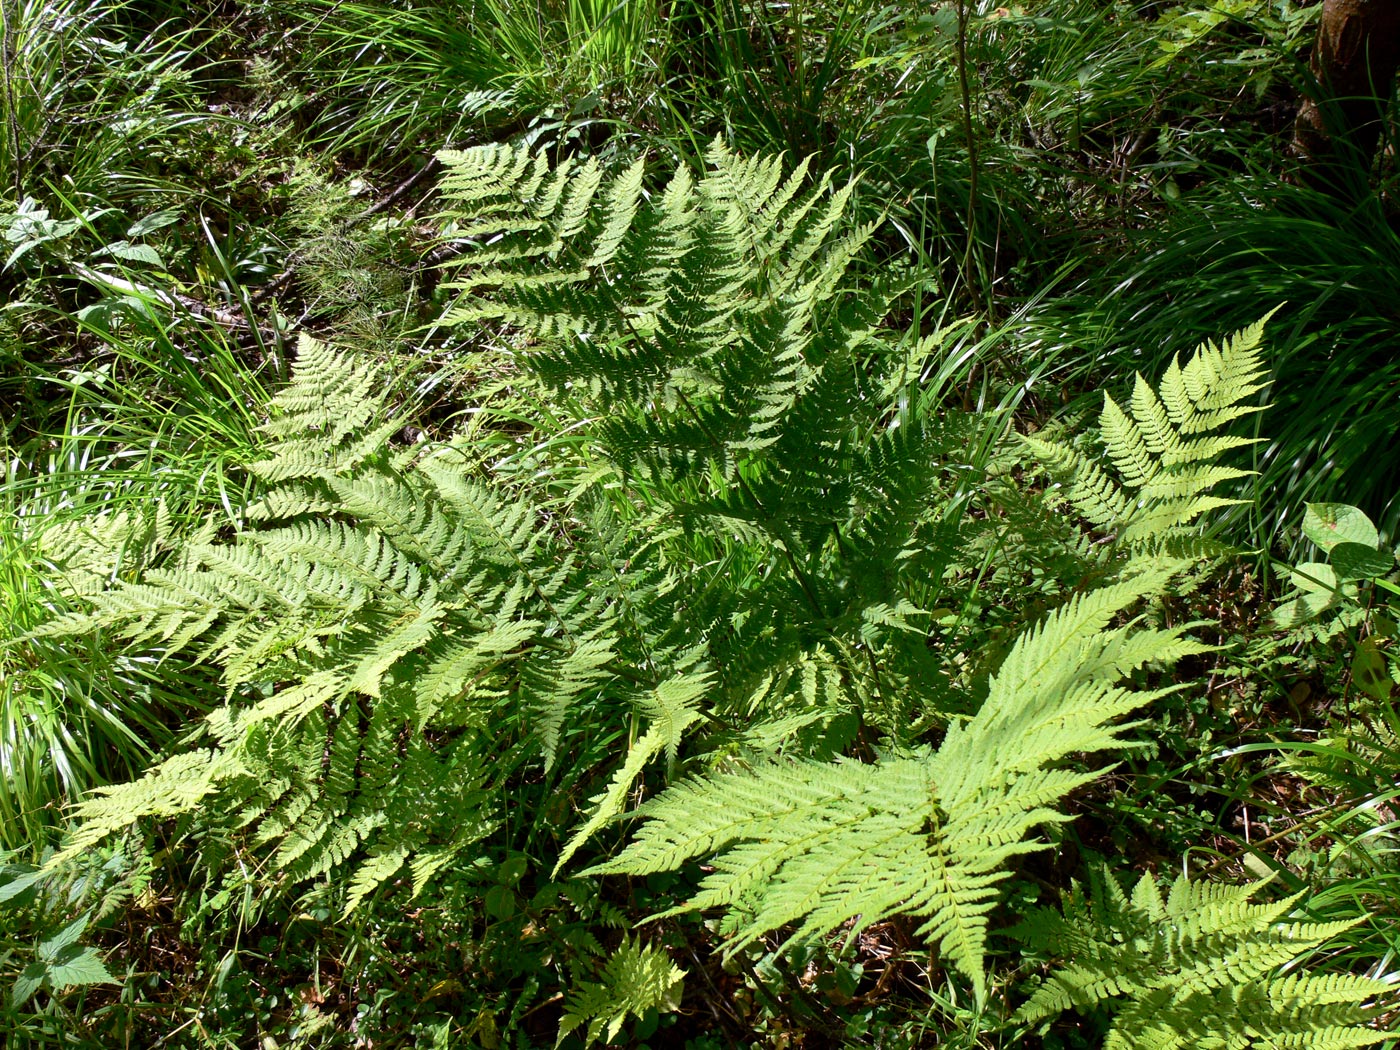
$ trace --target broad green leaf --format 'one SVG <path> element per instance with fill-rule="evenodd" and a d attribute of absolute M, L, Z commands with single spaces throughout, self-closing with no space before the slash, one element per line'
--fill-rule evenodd
<path fill-rule="evenodd" d="M 0 905 L 16 898 L 23 898 L 15 903 L 21 906 L 32 899 L 35 885 L 43 875 L 42 869 L 24 870 L 16 866 L 5 868 L 4 874 L 11 876 L 0 888 Z"/>
<path fill-rule="evenodd" d="M 152 213 L 138 220 L 127 230 L 126 235 L 128 239 L 138 239 L 154 231 L 174 224 L 180 221 L 181 216 L 179 208 L 167 208 Z"/>
<path fill-rule="evenodd" d="M 1390 674 L 1387 661 L 1380 649 L 1378 641 L 1374 636 L 1362 642 L 1357 649 L 1352 662 L 1351 671 L 1353 684 L 1369 697 L 1384 702 L 1390 699 L 1394 682 Z"/>
<path fill-rule="evenodd" d="M 1338 591 L 1339 583 L 1337 572 L 1329 564 L 1318 562 L 1306 562 L 1298 565 L 1290 573 L 1291 582 L 1301 590 L 1313 594 L 1335 595 Z"/>
<path fill-rule="evenodd" d="M 11 991 L 11 1000 L 14 1007 L 23 1006 L 44 984 L 49 971 L 42 962 L 31 962 L 24 969 L 16 980 Z"/>
<path fill-rule="evenodd" d="M 1354 543 L 1374 548 L 1379 545 L 1380 538 L 1375 526 L 1363 512 L 1355 507 L 1344 504 L 1325 503 L 1305 504 L 1306 508 L 1302 529 L 1305 535 L 1322 549 L 1329 552 L 1340 543 Z"/>
<path fill-rule="evenodd" d="M 118 984 L 94 949 L 90 947 L 80 947 L 75 945 L 61 952 L 59 956 L 48 968 L 49 983 L 54 990 L 98 984 Z"/>
<path fill-rule="evenodd" d="M 1319 562 L 1308 562 L 1296 566 L 1290 573 L 1290 582 L 1299 589 L 1296 595 L 1276 608 L 1271 617 L 1276 628 L 1291 629 L 1310 621 L 1355 591 L 1354 585 L 1343 586 L 1332 566 Z"/>
<path fill-rule="evenodd" d="M 1343 581 L 1370 579 L 1383 575 L 1395 567 L 1395 559 L 1391 551 L 1378 547 L 1369 547 L 1359 543 L 1343 542 L 1332 548 L 1330 555 L 1331 563 L 1339 579 Z"/>
<path fill-rule="evenodd" d="M 75 944 L 87 927 L 89 920 L 89 915 L 85 914 L 66 926 L 51 938 L 40 943 L 38 950 L 40 956 L 48 961 L 57 957 L 62 950 Z"/>
<path fill-rule="evenodd" d="M 516 913 L 516 895 L 509 886 L 497 885 L 489 888 L 485 893 L 483 899 L 483 905 L 488 915 L 501 920 L 507 920 Z"/>
<path fill-rule="evenodd" d="M 100 255 L 107 254 L 119 259 L 126 261 L 147 263 L 164 269 L 164 264 L 162 258 L 156 250 L 149 245 L 124 241 L 115 241 L 93 254 Z"/>

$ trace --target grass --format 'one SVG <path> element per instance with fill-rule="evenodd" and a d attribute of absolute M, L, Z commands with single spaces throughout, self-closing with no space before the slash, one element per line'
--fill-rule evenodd
<path fill-rule="evenodd" d="M 560 117 L 608 108 L 644 105 L 656 75 L 667 26 L 653 3 L 609 0 L 546 0 L 525 4 L 488 0 L 422 5 L 382 2 L 339 3 L 326 0 L 298 0 L 287 23 L 308 48 L 300 62 L 289 60 L 289 69 L 308 83 L 315 112 L 305 140 L 328 152 L 384 161 L 422 156 L 425 147 L 457 146 L 523 125 L 547 111 Z"/>
<path fill-rule="evenodd" d="M 191 80 L 199 71 L 200 58 L 194 44 L 199 26 L 180 27 L 168 22 L 142 32 L 132 32 L 136 5 L 105 0 L 12 0 L 4 4 L 0 41 L 6 56 L 0 76 L 0 183 L 15 200 L 41 191 L 46 182 L 58 181 L 109 198 L 135 174 L 159 178 L 148 162 L 153 152 L 178 139 L 183 128 L 209 118 L 195 109 Z"/>
<path fill-rule="evenodd" d="M 59 374 L 33 376 L 57 411 L 50 426 L 32 418 L 17 420 L 6 439 L 0 535 L 4 550 L 3 592 L 5 633 L 0 649 L 0 762 L 7 774 L 0 786 L 0 845 L 38 849 L 63 822 L 62 805 L 89 788 L 139 771 L 217 693 L 208 669 L 161 661 L 160 652 L 130 652 L 96 638 L 80 649 L 56 639 L 27 636 L 56 615 L 80 609 L 84 591 L 159 563 L 174 533 L 189 529 L 209 514 L 235 524 L 247 499 L 247 481 L 228 470 L 257 447 L 258 400 L 267 397 L 260 374 L 223 328 L 190 315 L 161 318 L 155 303 L 122 297 L 102 325 L 62 318 L 99 344 L 88 361 Z"/>

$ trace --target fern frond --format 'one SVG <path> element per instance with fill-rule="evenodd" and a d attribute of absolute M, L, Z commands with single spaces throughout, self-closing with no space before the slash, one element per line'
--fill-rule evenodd
<path fill-rule="evenodd" d="M 63 848 L 50 859 L 48 868 L 55 868 L 80 855 L 114 832 L 124 829 L 137 819 L 149 816 L 171 816 L 185 814 L 198 807 L 216 788 L 222 778 L 247 772 L 236 760 L 215 751 L 194 751 L 174 756 L 159 765 L 144 777 L 132 783 L 97 788 L 88 798 L 76 807 L 75 815 L 81 822 L 65 841 Z"/>
<path fill-rule="evenodd" d="M 1065 445 L 1033 438 L 1022 440 L 1065 488 L 1064 496 L 1093 526 L 1114 534 L 1129 549 L 1181 539 L 1202 514 L 1240 501 L 1210 494 L 1220 484 L 1250 475 L 1250 471 L 1214 463 L 1221 454 L 1253 443 L 1255 439 L 1215 432 L 1263 406 L 1243 403 L 1268 385 L 1259 347 L 1264 321 L 1258 322 L 1219 346 L 1208 342 L 1197 349 L 1184 367 L 1174 360 L 1160 383 L 1160 395 L 1138 374 L 1127 413 L 1106 393 L 1099 432 L 1120 479 L 1111 479 L 1094 460 Z"/>
<path fill-rule="evenodd" d="M 953 727 L 937 752 L 873 763 L 780 762 L 676 785 L 636 811 L 645 821 L 624 853 L 589 870 L 596 874 L 644 874 L 676 868 L 690 859 L 710 855 L 714 869 L 696 896 L 675 911 L 744 906 L 742 926 L 734 927 L 730 951 L 792 924 L 790 940 L 823 936 L 853 921 L 855 930 L 894 913 L 924 918 L 921 931 L 972 983 L 979 997 L 984 993 L 983 954 L 987 919 L 1011 858 L 1042 847 L 1028 835 L 1036 825 L 1066 819 L 1053 807 L 1069 792 L 1098 774 L 1052 768 L 1070 755 L 1119 745 L 1124 727 L 1109 724 L 1149 699 L 1114 684 L 1142 662 L 1201 650 L 1175 630 L 1144 632 L 1140 643 L 1132 625 L 1107 630 L 1107 625 L 1142 596 L 1161 590 L 1169 577 L 1158 572 L 1078 597 L 1019 640 L 991 684 L 987 701 L 969 724 Z"/>
<path fill-rule="evenodd" d="M 1017 1015 L 1021 1021 L 1038 1022 L 1071 1008 L 1087 1009 L 1105 1002 L 1119 1008 L 1105 1046 L 1129 1050 L 1159 1047 L 1181 1050 L 1203 1046 L 1284 1046 L 1304 1048 L 1366 1046 L 1385 1041 L 1390 1035 L 1372 1025 L 1394 997 L 1395 987 L 1388 982 L 1347 974 L 1279 973 L 1279 969 L 1344 931 L 1355 923 L 1310 923 L 1287 920 L 1300 895 L 1265 903 L 1252 902 L 1267 881 L 1235 887 L 1176 879 L 1164 901 L 1151 874 L 1142 876 L 1129 899 L 1111 874 L 1098 879 L 1098 899 L 1086 901 L 1078 887 L 1066 900 L 1062 911 L 1043 910 L 1014 930 L 1034 947 L 1069 960 L 1052 971 Z"/>
<path fill-rule="evenodd" d="M 600 1038 L 612 1043 L 630 1015 L 640 1018 L 650 1010 L 668 1012 L 678 1007 L 685 972 L 674 965 L 664 951 L 627 938 L 605 963 L 600 981 L 581 981 L 566 1002 L 559 1032 L 559 1041 L 577 1028 L 585 1027 L 584 1042 L 586 1047 Z"/>

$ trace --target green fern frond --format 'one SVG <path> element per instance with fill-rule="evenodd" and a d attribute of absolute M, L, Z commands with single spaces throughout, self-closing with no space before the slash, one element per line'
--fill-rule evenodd
<path fill-rule="evenodd" d="M 98 788 L 76 808 L 75 814 L 80 823 L 65 841 L 63 848 L 52 857 L 48 866 L 53 869 L 82 854 L 113 833 L 126 828 L 142 817 L 183 815 L 196 809 L 216 788 L 222 778 L 247 772 L 235 759 L 215 751 L 192 751 L 167 759 L 141 779 L 131 783 Z"/>
<path fill-rule="evenodd" d="M 1042 909 L 1015 930 L 1031 947 L 1069 961 L 1051 971 L 1016 1017 L 1037 1023 L 1071 1008 L 1085 1010 L 1105 1002 L 1118 1009 L 1105 1046 L 1125 1050 L 1159 1047 L 1175 1050 L 1212 1046 L 1285 1046 L 1303 1048 L 1368 1046 L 1391 1038 L 1373 1024 L 1394 997 L 1394 984 L 1351 974 L 1279 972 L 1281 968 L 1346 930 L 1355 923 L 1306 923 L 1286 919 L 1301 895 L 1264 903 L 1252 902 L 1267 881 L 1234 887 L 1177 878 L 1164 901 L 1152 875 L 1143 875 L 1128 898 L 1111 874 L 1098 879 L 1096 896 L 1088 900 L 1078 888 L 1066 898 L 1062 911 Z"/>
<path fill-rule="evenodd" d="M 177 816 L 245 826 L 288 879 L 301 882 L 344 868 L 353 908 L 407 863 L 416 884 L 490 831 L 494 803 L 484 784 L 483 734 L 504 690 L 519 696 L 526 730 L 512 745 L 551 761 L 572 704 L 601 693 L 615 652 L 611 595 L 578 587 L 579 563 L 539 527 L 544 512 L 531 501 L 465 478 L 450 450 L 409 457 L 392 454 L 387 442 L 399 427 L 381 422 L 370 365 L 306 340 L 289 391 L 276 401 L 261 521 L 228 541 L 204 533 L 167 567 L 91 596 L 92 613 L 47 625 L 49 633 L 100 628 L 168 653 L 188 648 L 221 665 L 230 700 L 206 719 L 215 750 L 177 756 L 146 777 L 83 803 L 67 856 L 142 818 Z M 686 698 L 662 692 L 655 707 L 664 750 L 674 755 L 686 726 Z"/>
<path fill-rule="evenodd" d="M 1213 462 L 1223 453 L 1253 443 L 1255 439 L 1214 433 L 1242 416 L 1261 410 L 1262 406 L 1243 403 L 1268 385 L 1259 347 L 1265 322 L 1261 320 L 1218 347 L 1211 342 L 1199 347 L 1184 366 L 1173 360 L 1156 393 L 1141 375 L 1137 376 L 1127 413 L 1106 393 L 1100 420 L 1100 435 L 1119 478 L 1111 478 L 1094 460 L 1067 445 L 1029 437 L 1021 439 L 1064 487 L 1064 496 L 1086 520 L 1104 532 L 1114 533 L 1128 549 L 1181 539 L 1202 514 L 1240 501 L 1209 494 L 1220 484 L 1247 476 L 1252 472 Z"/>
<path fill-rule="evenodd" d="M 387 440 L 388 432 L 364 430 L 378 415 L 382 401 L 382 384 L 374 366 L 365 359 L 336 350 L 304 334 L 298 338 L 297 365 L 291 382 L 271 401 L 272 419 L 259 429 L 277 442 L 276 453 L 270 458 L 250 465 L 249 469 L 267 481 L 285 481 L 293 478 L 316 477 L 357 463 Z M 362 440 L 357 444 L 349 440 L 358 435 Z"/>
<path fill-rule="evenodd" d="M 699 894 L 676 910 L 741 909 L 742 920 L 729 926 L 733 951 L 774 930 L 792 925 L 790 941 L 827 935 L 853 921 L 856 930 L 889 915 L 904 913 L 926 920 L 920 930 L 972 983 L 979 997 L 984 993 L 983 954 L 987 919 L 1011 858 L 1042 847 L 1028 835 L 1035 826 L 1065 819 L 1054 807 L 1067 793 L 1099 774 L 1054 768 L 1070 755 L 1119 745 L 1124 727 L 1110 724 L 1151 697 L 1120 688 L 1116 682 L 1147 660 L 1173 659 L 1205 648 L 1181 637 L 1181 630 L 1142 631 L 1133 625 L 1110 629 L 1107 625 L 1141 597 L 1161 590 L 1169 577 L 1162 573 L 1130 580 L 1076 598 L 1018 641 L 991 685 L 986 704 L 968 724 L 951 728 L 939 751 L 865 765 L 855 763 L 781 762 L 678 784 L 636 811 L 646 820 L 620 856 L 589 870 L 596 874 L 646 874 L 675 868 L 696 857 L 711 856 L 714 869 Z"/>
<path fill-rule="evenodd" d="M 600 1039 L 611 1042 L 617 1037 L 629 1016 L 641 1018 L 649 1011 L 670 1012 L 679 1006 L 685 972 L 674 965 L 663 950 L 627 938 L 606 962 L 599 981 L 581 981 L 567 1000 L 559 1031 L 559 1041 L 577 1028 L 584 1027 L 585 1047 Z"/>
<path fill-rule="evenodd" d="M 581 847 L 602 827 L 621 813 L 635 781 L 652 758 L 665 753 L 668 775 L 673 775 L 680 743 L 686 730 L 702 717 L 697 704 L 711 685 L 711 676 L 705 673 L 682 676 L 665 681 L 637 702 L 650 721 L 649 729 L 630 749 L 626 760 L 613 776 L 604 792 L 595 798 L 593 813 L 564 846 L 554 869 L 556 875 Z"/>

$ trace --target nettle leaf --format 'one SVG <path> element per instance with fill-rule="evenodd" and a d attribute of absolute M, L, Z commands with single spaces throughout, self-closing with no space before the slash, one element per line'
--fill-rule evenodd
<path fill-rule="evenodd" d="M 71 987 L 118 983 L 109 971 L 94 948 L 73 945 L 58 953 L 48 965 L 48 983 L 55 991 Z"/>
<path fill-rule="evenodd" d="M 16 980 L 11 990 L 11 1001 L 13 1006 L 18 1007 L 22 1006 L 30 1000 L 41 988 L 45 987 L 49 972 L 46 963 L 36 961 L 26 965 Z"/>
<path fill-rule="evenodd" d="M 37 945 L 36 958 L 23 968 L 11 990 L 11 1000 L 16 1007 L 21 1006 L 41 990 L 59 993 L 69 988 L 116 982 L 95 949 L 78 943 L 90 923 L 90 915 L 83 914 Z"/>
<path fill-rule="evenodd" d="M 54 959 L 62 951 L 75 945 L 87 928 L 90 919 L 89 915 L 84 914 L 61 929 L 51 937 L 41 941 L 38 947 L 39 956 L 43 959 L 48 960 Z"/>
<path fill-rule="evenodd" d="M 124 240 L 120 240 L 108 244 L 94 252 L 94 256 L 108 255 L 124 261 L 145 263 L 164 269 L 164 264 L 162 258 L 157 250 L 148 244 L 140 243 L 134 243 Z"/>

